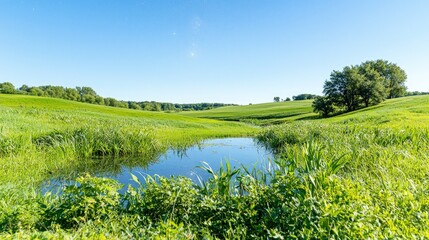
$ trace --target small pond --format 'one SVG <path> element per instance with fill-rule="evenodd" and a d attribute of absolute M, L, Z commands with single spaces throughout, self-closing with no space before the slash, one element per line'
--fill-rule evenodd
<path fill-rule="evenodd" d="M 252 138 L 224 138 L 220 139 L 212 139 L 204 141 L 202 143 L 189 148 L 184 151 L 180 151 L 170 150 L 156 159 L 151 160 L 140 166 L 128 166 L 124 164 L 116 167 L 114 171 L 95 172 L 95 175 L 102 177 L 107 177 L 118 180 L 121 183 L 126 185 L 130 184 L 135 185 L 134 181 L 131 180 L 131 173 L 141 179 L 146 176 L 151 176 L 156 175 L 168 177 L 173 176 L 185 176 L 190 178 L 197 183 L 198 177 L 204 180 L 210 177 L 209 173 L 198 167 L 204 162 L 208 163 L 213 170 L 217 171 L 223 163 L 223 166 L 227 160 L 231 163 L 231 168 L 237 168 L 244 166 L 250 170 L 254 167 L 259 169 L 266 166 L 267 160 L 273 158 L 274 155 L 264 147 L 259 144 Z M 43 192 L 56 188 L 60 185 L 70 183 L 70 181 L 55 179 L 48 180 L 42 189 Z"/>

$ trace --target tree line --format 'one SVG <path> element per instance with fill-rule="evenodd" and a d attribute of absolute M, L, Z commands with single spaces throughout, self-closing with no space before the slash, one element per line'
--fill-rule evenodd
<path fill-rule="evenodd" d="M 50 85 L 34 87 L 30 87 L 26 85 L 22 85 L 20 88 L 16 88 L 11 82 L 5 82 L 0 84 L 0 93 L 7 94 L 18 94 L 38 96 L 58 98 L 86 103 L 133 109 L 152 111 L 195 111 L 206 110 L 219 107 L 236 105 L 235 104 L 213 103 L 180 104 L 167 103 L 151 101 L 122 101 L 110 97 L 104 98 L 100 96 L 90 87 L 80 87 L 70 88 L 59 86 L 52 86 Z"/>
<path fill-rule="evenodd" d="M 274 97 L 273 100 L 275 102 L 281 102 L 292 101 L 309 100 L 314 99 L 319 96 L 314 94 L 310 94 L 304 93 L 306 94 L 300 94 L 292 97 L 292 99 L 288 97 L 284 99 L 282 99 L 279 97 Z"/>
<path fill-rule="evenodd" d="M 378 60 L 374 61 L 368 61 L 364 62 L 359 65 L 346 66 L 340 71 L 334 70 L 330 75 L 330 79 L 325 81 L 323 90 L 324 96 L 316 97 L 313 103 L 313 110 L 325 117 L 336 112 L 348 112 L 365 107 L 378 104 L 387 99 L 401 97 L 407 95 L 405 83 L 407 76 L 404 70 L 395 64 L 384 60 Z"/>

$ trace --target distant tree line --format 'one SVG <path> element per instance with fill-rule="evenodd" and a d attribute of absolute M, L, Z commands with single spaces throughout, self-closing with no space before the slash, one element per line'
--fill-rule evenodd
<path fill-rule="evenodd" d="M 292 100 L 288 97 L 284 99 L 282 99 L 279 97 L 274 97 L 273 100 L 275 102 L 285 102 L 290 101 Z"/>
<path fill-rule="evenodd" d="M 295 101 L 302 100 L 307 100 L 314 99 L 318 96 L 317 95 L 311 94 L 300 94 L 296 96 L 294 96 L 291 98 Z"/>
<path fill-rule="evenodd" d="M 409 96 L 424 95 L 429 95 L 429 92 L 412 91 L 407 91 L 405 95 L 405 96 Z"/>
<path fill-rule="evenodd" d="M 314 111 L 319 113 L 323 116 L 327 116 L 337 111 L 342 111 L 349 112 L 360 108 L 378 104 L 387 99 L 401 97 L 406 95 L 406 90 L 405 83 L 407 76 L 404 70 L 395 64 L 384 60 L 378 60 L 374 61 L 368 61 L 358 65 L 344 67 L 342 71 L 333 71 L 330 76 L 330 80 L 325 81 L 323 90 L 324 96 L 316 97 L 313 103 L 313 107 Z"/>
<path fill-rule="evenodd" d="M 235 105 L 236 104 L 210 103 L 182 104 L 164 103 L 152 101 L 144 101 L 140 102 L 134 101 L 121 101 L 114 98 L 104 98 L 100 96 L 90 87 L 82 87 L 70 88 L 59 86 L 53 86 L 49 85 L 45 86 L 31 87 L 24 85 L 17 89 L 11 82 L 5 82 L 0 84 L 0 93 L 7 94 L 20 94 L 38 96 L 58 98 L 69 100 L 101 105 L 150 111 L 195 111 L 206 110 L 219 107 Z"/>
<path fill-rule="evenodd" d="M 292 99 L 288 97 L 284 99 L 282 99 L 279 97 L 278 96 L 273 98 L 274 102 L 279 102 L 294 101 L 307 100 L 314 99 L 319 96 L 318 95 L 312 94 L 300 94 L 296 96 L 291 97 L 293 98 Z"/>

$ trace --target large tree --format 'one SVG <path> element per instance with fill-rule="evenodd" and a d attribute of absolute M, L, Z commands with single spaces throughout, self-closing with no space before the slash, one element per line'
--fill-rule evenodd
<path fill-rule="evenodd" d="M 11 94 L 16 93 L 16 90 L 13 84 L 9 82 L 3 82 L 5 83 L 0 83 L 0 93 Z"/>
<path fill-rule="evenodd" d="M 346 111 L 352 111 L 356 109 L 359 105 L 359 92 L 358 88 L 360 84 L 364 81 L 364 77 L 359 73 L 359 69 L 355 66 L 350 66 L 344 67 L 343 71 L 333 71 L 329 81 L 325 81 L 323 93 L 330 98 L 335 105 L 346 108 Z"/>
<path fill-rule="evenodd" d="M 96 97 L 98 96 L 96 92 L 90 87 L 86 87 L 84 86 L 82 87 L 76 87 L 76 89 L 78 92 L 80 96 L 80 101 L 90 103 L 96 103 Z"/>
<path fill-rule="evenodd" d="M 330 98 L 323 96 L 324 97 L 319 96 L 314 99 L 312 106 L 314 110 L 314 112 L 319 113 L 321 116 L 326 117 L 335 110 L 333 104 L 332 100 Z"/>
<path fill-rule="evenodd" d="M 385 88 L 383 84 L 384 79 L 380 73 L 376 69 L 372 68 L 371 64 L 363 63 L 359 67 L 360 74 L 364 77 L 358 88 L 358 93 L 365 107 L 367 107 L 371 104 L 377 104 L 381 102 L 385 99 Z"/>
<path fill-rule="evenodd" d="M 374 70 L 378 72 L 383 79 L 383 83 L 385 90 L 385 97 L 390 99 L 391 98 L 395 98 L 405 96 L 406 92 L 406 88 L 405 84 L 407 76 L 404 70 L 394 63 L 391 63 L 385 60 L 378 60 L 374 61 L 367 61 L 361 65 L 370 65 Z"/>
<path fill-rule="evenodd" d="M 76 90 L 78 89 L 72 88 L 66 88 L 65 91 L 63 98 L 69 100 L 77 101 L 80 100 L 80 95 L 78 91 Z"/>
<path fill-rule="evenodd" d="M 352 111 L 358 108 L 377 104 L 388 98 L 394 98 L 404 96 L 406 92 L 405 82 L 406 78 L 405 71 L 395 64 L 384 60 L 378 60 L 374 61 L 368 61 L 358 65 L 344 67 L 342 71 L 333 71 L 330 76 L 329 80 L 325 81 L 323 92 L 326 98 L 322 99 L 320 98 L 315 101 L 313 105 L 314 111 L 321 113 L 320 106 L 324 106 L 327 100 L 334 106 L 347 111 Z"/>

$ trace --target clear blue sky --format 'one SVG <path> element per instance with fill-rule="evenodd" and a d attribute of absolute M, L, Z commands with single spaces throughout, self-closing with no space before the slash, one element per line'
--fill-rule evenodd
<path fill-rule="evenodd" d="M 344 1 L 268 0 L 222 0 L 122 0 L 0 0 L 0 82 L 9 81 L 18 87 L 24 84 L 31 85 L 89 86 L 105 97 L 112 97 L 122 100 L 148 100 L 183 103 L 200 102 L 248 103 L 269 102 L 276 96 L 283 98 L 303 93 L 321 94 L 324 80 L 328 79 L 332 70 L 338 70 L 347 65 L 358 64 L 367 60 L 384 59 L 396 63 L 408 73 L 407 85 L 410 90 L 429 91 L 429 1 L 395 0 L 348 0 Z"/>

